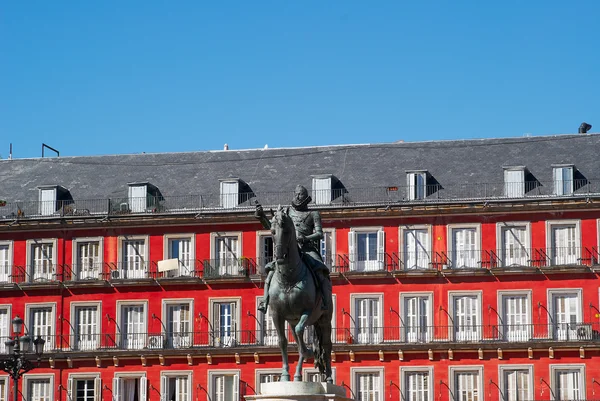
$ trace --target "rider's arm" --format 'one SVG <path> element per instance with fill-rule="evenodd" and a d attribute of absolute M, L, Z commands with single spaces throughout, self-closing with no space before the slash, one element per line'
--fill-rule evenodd
<path fill-rule="evenodd" d="M 318 211 L 314 211 L 310 214 L 312 214 L 314 226 L 314 233 L 305 237 L 306 239 L 311 241 L 320 240 L 323 238 L 323 234 L 321 222 L 320 215 Z"/>
<path fill-rule="evenodd" d="M 257 204 L 255 214 L 255 218 L 257 218 L 265 229 L 270 230 L 271 228 L 271 224 L 264 212 L 262 206 L 258 205 Z"/>

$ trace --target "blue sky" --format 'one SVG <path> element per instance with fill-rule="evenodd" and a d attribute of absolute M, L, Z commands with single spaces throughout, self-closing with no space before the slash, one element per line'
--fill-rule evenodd
<path fill-rule="evenodd" d="M 40 156 L 42 141 L 60 150 L 62 155 L 82 155 L 220 149 L 228 142 L 230 149 L 360 143 L 535 135 L 575 132 L 582 120 L 594 124 L 593 132 L 600 131 L 600 33 L 596 23 L 600 14 L 600 1 L 332 1 L 102 1 L 58 2 L 3 2 L 0 6 L 0 155 L 5 159 L 12 141 L 16 158 Z"/>

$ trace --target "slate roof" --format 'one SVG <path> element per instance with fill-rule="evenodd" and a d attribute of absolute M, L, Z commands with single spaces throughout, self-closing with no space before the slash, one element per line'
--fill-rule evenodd
<path fill-rule="evenodd" d="M 575 134 L 551 136 L 374 144 L 315 147 L 146 154 L 0 160 L 0 198 L 9 202 L 38 200 L 38 186 L 59 185 L 67 189 L 74 199 L 103 199 L 127 195 L 128 182 L 148 182 L 156 186 L 165 197 L 179 195 L 219 193 L 219 179 L 234 177 L 243 180 L 254 193 L 292 191 L 297 184 L 303 184 L 311 189 L 311 175 L 332 174 L 349 193 L 352 188 L 406 186 L 406 171 L 424 169 L 444 188 L 477 183 L 502 183 L 504 179 L 503 166 L 525 166 L 535 179 L 541 182 L 552 181 L 552 164 L 574 164 L 580 176 L 591 180 L 600 176 L 600 134 Z"/>

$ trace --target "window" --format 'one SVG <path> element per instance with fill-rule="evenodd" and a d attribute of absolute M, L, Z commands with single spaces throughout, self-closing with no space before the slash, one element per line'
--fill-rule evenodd
<path fill-rule="evenodd" d="M 407 196 L 408 200 L 422 200 L 426 198 L 426 194 L 427 171 L 416 171 L 414 172 L 407 172 Z"/>
<path fill-rule="evenodd" d="M 384 397 L 383 390 L 384 390 L 383 379 L 383 369 L 351 368 L 352 376 L 352 388 L 357 400 L 364 401 L 383 401 Z"/>
<path fill-rule="evenodd" d="M 76 350 L 84 351 L 85 350 L 94 350 L 98 348 L 100 344 L 100 320 L 99 303 L 95 304 L 78 304 L 72 303 L 71 323 L 73 326 L 73 340 L 70 345 Z"/>
<path fill-rule="evenodd" d="M 583 365 L 569 364 L 571 365 L 550 365 L 551 379 L 551 385 L 555 401 L 556 400 L 581 400 L 586 398 L 585 385 L 585 366 Z"/>
<path fill-rule="evenodd" d="M 141 349 L 146 347 L 147 319 L 147 313 L 146 311 L 147 303 L 124 303 L 118 302 L 118 309 L 120 326 L 121 344 L 123 349 Z"/>
<path fill-rule="evenodd" d="M 224 180 L 220 182 L 220 206 L 227 209 L 234 208 L 238 205 L 239 199 L 239 180 Z"/>
<path fill-rule="evenodd" d="M 178 269 L 167 272 L 167 275 L 173 277 L 189 276 L 193 275 L 195 268 L 194 236 L 190 234 L 191 235 L 171 236 L 169 235 L 165 236 L 165 252 L 164 259 L 178 259 Z"/>
<path fill-rule="evenodd" d="M 216 271 L 208 272 L 204 272 L 216 276 L 222 276 L 226 275 L 231 276 L 239 276 L 242 272 L 242 266 L 240 263 L 239 251 L 241 248 L 241 234 L 232 235 L 228 234 L 212 233 L 213 243 L 213 251 L 214 259 L 213 264 Z"/>
<path fill-rule="evenodd" d="M 101 397 L 101 380 L 99 375 L 93 375 L 89 376 L 85 375 L 76 375 L 72 374 L 69 376 L 67 392 L 69 401 L 100 401 Z"/>
<path fill-rule="evenodd" d="M 128 192 L 129 210 L 134 213 L 139 213 L 146 212 L 149 208 L 153 208 L 159 206 L 159 201 L 163 198 L 159 190 L 154 185 L 147 183 L 130 183 Z M 121 210 L 123 210 L 123 206 L 121 204 Z"/>
<path fill-rule="evenodd" d="M 402 262 L 405 270 L 422 269 L 426 269 L 430 268 L 430 248 L 430 226 L 404 226 L 400 228 L 400 242 L 402 245 Z"/>
<path fill-rule="evenodd" d="M 450 292 L 450 296 L 452 309 L 453 331 L 455 341 L 476 341 L 481 340 L 481 293 L 454 293 Z"/>
<path fill-rule="evenodd" d="M 312 178 L 312 197 L 316 205 L 327 205 L 331 203 L 332 197 L 332 178 L 331 174 L 326 176 L 316 176 Z"/>
<path fill-rule="evenodd" d="M 74 280 L 82 280 L 97 279 L 101 278 L 102 272 L 102 238 L 96 238 L 92 239 L 77 239 L 73 240 L 73 245 L 74 253 L 73 258 L 74 264 L 73 268 Z"/>
<path fill-rule="evenodd" d="M 210 399 L 213 401 L 238 401 L 239 397 L 239 372 L 216 372 L 209 372 Z"/>
<path fill-rule="evenodd" d="M 11 308 L 8 304 L 4 306 L 0 306 L 0 343 L 4 344 L 4 343 L 10 339 L 11 323 Z M 6 353 L 6 347 L 0 347 L 0 353 Z"/>
<path fill-rule="evenodd" d="M 501 392 L 500 399 L 504 401 L 525 401 L 534 399 L 533 396 L 533 375 L 531 365 L 501 365 L 499 368 L 499 375 L 500 383 L 499 387 Z"/>
<path fill-rule="evenodd" d="M 553 167 L 554 194 L 558 196 L 571 195 L 574 191 L 574 167 L 571 165 L 567 166 L 559 166 Z"/>
<path fill-rule="evenodd" d="M 550 310 L 553 322 L 553 338 L 562 341 L 566 340 L 591 339 L 591 325 L 582 324 L 581 290 L 550 290 L 549 295 L 551 306 Z"/>
<path fill-rule="evenodd" d="M 403 395 L 402 399 L 406 401 L 433 401 L 433 367 L 416 367 L 404 368 L 401 368 L 401 385 Z"/>
<path fill-rule="evenodd" d="M 261 324 L 258 328 L 260 331 L 261 337 L 263 341 L 263 345 L 270 346 L 278 346 L 279 343 L 277 331 L 273 322 L 271 314 L 272 308 L 268 308 L 266 314 L 259 312 L 259 316 Z M 263 298 L 258 296 L 257 301 L 257 305 L 260 298 Z M 286 324 L 287 327 L 287 321 Z"/>
<path fill-rule="evenodd" d="M 329 268 L 335 266 L 335 231 L 332 229 L 323 229 L 323 237 L 320 241 L 320 254 L 323 261 Z"/>
<path fill-rule="evenodd" d="M 164 308 L 164 312 L 167 318 L 162 320 L 166 323 L 167 334 L 166 332 L 168 346 L 172 348 L 186 348 L 192 345 L 192 307 L 192 301 L 182 302 L 172 302 L 170 301 L 165 303 Z"/>
<path fill-rule="evenodd" d="M 30 277 L 32 281 L 54 281 L 56 278 L 56 240 L 32 240 L 28 242 L 28 257 L 30 268 Z"/>
<path fill-rule="evenodd" d="M 482 383 L 483 369 L 479 367 L 475 367 L 471 368 L 467 367 L 458 368 L 452 367 L 450 369 L 450 378 L 452 385 L 452 392 L 455 396 L 450 398 L 456 401 L 478 401 L 483 400 Z"/>
<path fill-rule="evenodd" d="M 384 230 L 372 230 L 350 231 L 349 236 L 350 270 L 355 271 L 379 271 L 384 270 L 385 250 L 385 237 Z"/>
<path fill-rule="evenodd" d="M 39 187 L 39 214 L 43 216 L 48 216 L 52 215 L 56 212 L 57 208 L 57 190 L 56 186 L 52 187 Z"/>
<path fill-rule="evenodd" d="M 0 283 L 8 283 L 12 281 L 12 241 L 2 241 L 0 244 Z"/>
<path fill-rule="evenodd" d="M 402 340 L 408 342 L 414 343 L 419 342 L 427 342 L 431 341 L 433 337 L 432 302 L 432 294 L 417 294 L 403 293 L 401 296 L 402 324 Z"/>
<path fill-rule="evenodd" d="M 25 393 L 24 396 L 25 400 L 30 401 L 50 401 L 54 400 L 53 387 L 53 376 L 39 375 L 35 375 L 25 375 L 24 378 L 23 388 Z"/>
<path fill-rule="evenodd" d="M 0 401 L 7 401 L 8 399 L 8 387 L 9 389 L 8 381 L 9 381 L 8 377 L 4 377 L 0 378 Z"/>
<path fill-rule="evenodd" d="M 55 322 L 55 305 L 26 305 L 27 317 L 26 326 L 30 329 L 30 338 L 36 338 L 39 336 L 45 340 L 44 350 L 46 352 L 53 350 L 55 345 L 54 343 L 56 334 L 54 322 Z"/>
<path fill-rule="evenodd" d="M 146 260 L 148 259 L 147 242 L 147 238 L 138 238 L 126 237 L 121 239 L 121 267 L 117 278 L 124 279 L 142 279 L 147 277 L 147 271 Z"/>
<path fill-rule="evenodd" d="M 318 369 L 312 368 L 304 368 L 303 371 L 303 381 L 306 382 L 322 382 L 322 378 L 320 373 L 319 373 Z M 334 384 L 336 381 L 336 368 L 332 366 L 332 377 Z"/>
<path fill-rule="evenodd" d="M 257 263 L 260 270 L 261 274 L 265 274 L 264 269 L 265 265 L 273 261 L 274 249 L 274 245 L 272 236 L 270 232 L 266 231 L 261 231 L 257 233 L 257 259 L 258 257 Z"/>
<path fill-rule="evenodd" d="M 504 181 L 505 191 L 504 189 L 505 196 L 510 198 L 523 197 L 525 193 L 525 171 L 524 167 L 514 167 L 509 168 L 504 168 Z"/>
<path fill-rule="evenodd" d="M 120 375 L 114 378 L 113 379 L 113 384 L 112 393 L 114 401 L 147 401 L 147 378 L 141 374 L 138 375 L 134 374 L 128 374 L 126 375 Z"/>
<path fill-rule="evenodd" d="M 354 331 L 355 341 L 361 344 L 371 344 L 380 343 L 383 339 L 382 319 L 383 295 L 375 295 L 361 294 L 360 298 L 351 294 L 351 300 L 353 308 L 352 314 L 355 318 L 355 324 L 356 326 Z"/>
<path fill-rule="evenodd" d="M 497 235 L 499 239 L 499 244 L 500 254 L 498 255 L 500 258 L 499 262 L 501 267 L 521 266 L 528 266 L 530 258 L 529 255 L 529 224 L 509 223 L 499 223 L 498 226 Z"/>
<path fill-rule="evenodd" d="M 480 267 L 480 254 L 478 249 L 480 241 L 479 238 L 479 225 L 475 226 L 465 226 L 457 227 L 449 226 L 450 234 L 449 238 L 450 242 L 449 247 L 451 254 L 450 260 L 451 268 L 475 268 Z"/>
<path fill-rule="evenodd" d="M 214 299 L 210 301 L 212 308 L 212 327 L 215 332 L 213 336 L 214 340 L 214 346 L 223 347 L 228 347 L 235 346 L 237 342 L 237 329 L 239 320 L 239 300 L 235 299 Z"/>
<path fill-rule="evenodd" d="M 580 263 L 579 259 L 580 245 L 580 232 L 579 221 L 557 221 L 555 222 L 548 222 L 548 227 L 547 231 L 549 236 L 548 241 L 548 251 L 550 258 L 550 262 L 552 266 L 563 265 L 572 265 Z"/>
<path fill-rule="evenodd" d="M 530 291 L 526 292 L 499 292 L 500 304 L 501 328 L 504 341 L 524 342 L 530 341 L 532 337 Z"/>
<path fill-rule="evenodd" d="M 257 377 L 257 383 L 260 387 L 260 384 L 266 383 L 279 382 L 281 378 L 281 373 L 279 372 L 267 371 L 262 371 L 258 370 L 256 371 Z M 259 391 L 261 389 L 259 388 L 258 388 Z"/>
<path fill-rule="evenodd" d="M 192 401 L 192 372 L 164 372 L 161 376 L 161 401 Z"/>

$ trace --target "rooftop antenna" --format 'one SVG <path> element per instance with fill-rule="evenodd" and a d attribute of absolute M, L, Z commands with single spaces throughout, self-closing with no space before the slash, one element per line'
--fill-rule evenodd
<path fill-rule="evenodd" d="M 43 159 L 44 155 L 44 149 L 47 148 L 50 150 L 55 152 L 58 158 L 60 155 L 59 151 L 52 147 L 44 143 L 42 143 L 42 154 L 41 156 Z"/>

